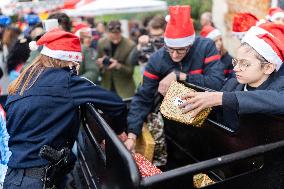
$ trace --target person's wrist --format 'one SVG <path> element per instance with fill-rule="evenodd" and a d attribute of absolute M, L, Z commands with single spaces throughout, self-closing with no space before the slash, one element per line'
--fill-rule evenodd
<path fill-rule="evenodd" d="M 180 72 L 180 81 L 185 81 L 187 76 L 185 73 Z"/>
<path fill-rule="evenodd" d="M 216 101 L 216 105 L 218 106 L 222 105 L 223 93 L 224 92 L 216 92 L 216 98 L 217 96 Z"/>

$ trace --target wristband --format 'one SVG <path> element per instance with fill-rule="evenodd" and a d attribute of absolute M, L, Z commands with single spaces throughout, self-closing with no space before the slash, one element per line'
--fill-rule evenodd
<path fill-rule="evenodd" d="M 176 76 L 176 81 L 180 81 L 180 71 L 179 70 L 175 70 L 174 72 Z"/>

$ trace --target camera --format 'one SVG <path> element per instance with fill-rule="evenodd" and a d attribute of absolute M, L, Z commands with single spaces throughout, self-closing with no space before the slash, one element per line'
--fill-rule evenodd
<path fill-rule="evenodd" d="M 151 44 L 153 43 L 149 43 L 147 44 L 142 46 L 138 54 L 138 61 L 142 63 L 147 63 L 149 58 L 151 54 L 155 52 L 155 49 L 153 45 Z"/>
<path fill-rule="evenodd" d="M 103 64 L 106 68 L 107 67 L 111 64 L 110 58 L 111 60 L 110 53 L 110 49 L 106 48 L 102 49 L 104 50 L 104 53 L 106 57 L 103 59 Z"/>
<path fill-rule="evenodd" d="M 142 63 L 147 63 L 150 56 L 150 55 L 156 51 L 164 45 L 164 39 L 163 37 L 160 37 L 156 38 L 150 38 L 150 40 L 148 44 L 142 46 L 139 52 L 138 53 L 138 61 Z"/>
<path fill-rule="evenodd" d="M 162 37 L 159 37 L 151 38 L 150 41 L 156 49 L 158 49 L 164 46 L 164 37 L 160 36 Z"/>
<path fill-rule="evenodd" d="M 110 57 L 106 56 L 103 60 L 103 65 L 107 67 L 111 64 Z"/>

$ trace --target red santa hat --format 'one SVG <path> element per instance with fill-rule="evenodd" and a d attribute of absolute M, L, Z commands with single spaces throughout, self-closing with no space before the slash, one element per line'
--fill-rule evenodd
<path fill-rule="evenodd" d="M 190 14 L 190 6 L 170 6 L 169 9 L 169 16 L 166 17 L 167 22 L 168 21 L 164 35 L 164 40 L 166 45 L 170 47 L 185 47 L 193 44 L 195 40 L 195 33 L 194 28 Z"/>
<path fill-rule="evenodd" d="M 204 26 L 201 31 L 200 33 L 200 37 L 201 36 L 205 38 L 209 38 L 213 40 L 214 40 L 219 36 L 221 36 L 221 34 L 220 30 L 217 29 L 209 25 L 205 26 Z"/>
<path fill-rule="evenodd" d="M 258 19 L 256 16 L 250 13 L 238 13 L 234 15 L 233 22 L 232 31 L 234 36 L 241 40 L 249 29 L 253 26 L 255 26 L 259 20 Z"/>
<path fill-rule="evenodd" d="M 284 12 L 281 8 L 275 7 L 274 8 L 270 8 L 268 12 L 268 16 L 267 14 L 266 19 L 272 21 L 272 22 L 276 20 L 278 18 L 284 18 Z"/>
<path fill-rule="evenodd" d="M 78 37 L 71 33 L 58 29 L 53 29 L 42 36 L 37 42 L 33 41 L 30 44 L 30 49 L 32 50 L 36 50 L 39 46 L 43 46 L 43 48 L 40 53 L 47 56 L 57 59 L 61 60 L 70 61 L 80 62 L 82 61 L 82 57 L 80 41 Z"/>
<path fill-rule="evenodd" d="M 80 37 L 80 32 L 84 31 L 84 32 L 88 31 L 91 32 L 91 29 L 89 25 L 84 23 L 79 23 L 81 24 L 77 24 L 74 28 L 74 29 L 73 33 L 77 36 Z"/>
<path fill-rule="evenodd" d="M 278 71 L 282 64 L 284 60 L 284 43 L 283 45 L 284 37 L 284 26 L 282 25 L 271 23 L 265 23 L 258 26 L 254 26 L 249 30 L 245 36 L 242 41 L 242 43 L 247 43 L 253 48 L 269 62 L 276 64 L 276 71 Z"/>

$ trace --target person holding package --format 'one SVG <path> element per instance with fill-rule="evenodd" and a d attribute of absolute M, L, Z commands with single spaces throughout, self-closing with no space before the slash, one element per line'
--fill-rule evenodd
<path fill-rule="evenodd" d="M 229 126 L 234 130 L 238 129 L 238 115 L 255 113 L 276 114 L 284 114 L 284 76 L 278 73 L 279 70 L 283 63 L 284 57 L 284 47 L 283 43 L 284 37 L 284 26 L 271 23 L 266 23 L 258 26 L 253 26 L 247 33 L 243 39 L 241 45 L 238 49 L 236 57 L 232 62 L 234 66 L 236 77 L 228 80 L 222 89 L 222 92 L 200 92 L 190 93 L 181 98 L 187 101 L 182 106 L 184 113 L 194 110 L 193 116 L 197 115 L 202 110 L 209 107 L 222 106 L 223 110 L 223 117 L 225 124 Z"/>
<path fill-rule="evenodd" d="M 190 17 L 190 6 L 170 6 L 169 11 L 170 15 L 166 17 L 168 21 L 164 36 L 165 46 L 161 48 L 151 56 L 145 69 L 143 76 L 143 83 L 139 88 L 131 103 L 127 119 L 128 123 L 128 139 L 125 143 L 129 150 L 133 150 L 135 146 L 136 138 L 141 132 L 144 120 L 151 110 L 154 103 L 154 97 L 157 91 L 163 95 L 165 95 L 172 81 L 176 81 L 179 80 L 210 88 L 217 90 L 221 89 L 224 77 L 223 70 L 223 66 L 220 60 L 220 56 L 213 41 L 205 38 L 195 37 L 195 33 L 192 21 Z"/>
<path fill-rule="evenodd" d="M 284 47 L 283 43 L 284 37 L 284 26 L 270 23 L 252 27 L 244 37 L 241 45 L 238 49 L 236 57 L 233 61 L 234 69 L 236 77 L 227 81 L 222 90 L 224 92 L 199 92 L 186 94 L 182 99 L 187 101 L 181 107 L 185 113 L 194 110 L 193 117 L 203 109 L 209 107 L 214 107 L 221 111 L 221 114 L 224 124 L 236 132 L 240 128 L 239 123 L 239 117 L 249 115 L 254 116 L 255 113 L 274 115 L 284 115 L 284 76 L 279 73 L 284 60 Z M 284 188 L 284 182 L 283 178 L 284 168 L 284 154 L 282 149 L 277 157 L 272 157 L 274 161 L 272 167 L 277 167 L 277 170 L 269 169 L 262 188 Z"/>
<path fill-rule="evenodd" d="M 35 50 L 37 46 L 43 46 L 41 53 L 30 66 L 25 69 L 20 75 L 9 87 L 9 93 L 5 107 L 7 115 L 7 129 L 10 136 L 9 147 L 12 153 L 8 163 L 8 169 L 4 184 L 4 189 L 24 188 L 42 189 L 44 184 L 48 183 L 50 188 L 54 187 L 59 188 L 64 187 L 59 185 L 63 183 L 64 177 L 72 167 L 73 162 L 72 153 L 68 153 L 72 147 L 78 134 L 80 124 L 79 113 L 79 106 L 89 102 L 112 118 L 116 125 L 114 129 L 117 134 L 122 133 L 126 125 L 126 106 L 120 97 L 97 86 L 88 80 L 78 76 L 79 65 L 82 60 L 81 46 L 79 38 L 71 33 L 57 29 L 53 29 L 42 36 L 38 41 L 31 44 Z M 58 159 L 58 153 L 63 150 L 68 154 L 66 161 L 64 159 L 64 166 L 57 170 L 53 162 L 40 152 L 44 145 L 48 145 L 49 157 Z M 53 166 L 52 170 L 56 173 L 53 177 L 46 175 L 49 166 Z"/>

